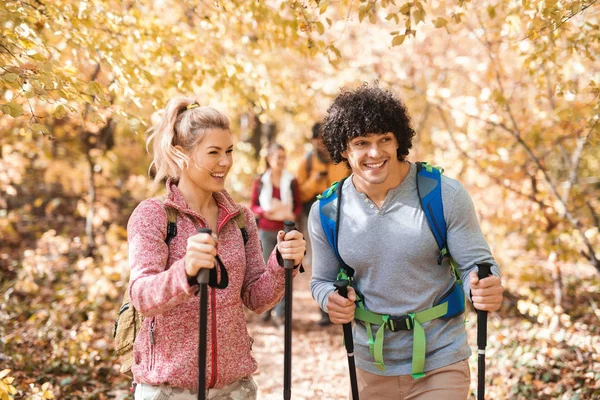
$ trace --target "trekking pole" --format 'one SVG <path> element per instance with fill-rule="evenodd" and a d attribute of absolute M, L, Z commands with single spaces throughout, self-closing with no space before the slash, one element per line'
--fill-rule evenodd
<path fill-rule="evenodd" d="M 207 342 L 208 295 L 209 269 L 203 268 L 198 273 L 196 278 L 199 285 L 199 305 L 200 309 L 199 326 L 198 362 L 198 400 L 206 400 L 206 364 Z M 210 228 L 200 228 L 197 233 L 206 233 L 211 234 L 212 232 Z"/>
<path fill-rule="evenodd" d="M 477 400 L 484 400 L 485 396 L 485 354 L 487 342 L 487 318 L 488 312 L 486 311 L 477 310 L 477 334 L 478 356 L 478 381 Z M 478 264 L 478 276 L 480 280 L 485 278 L 491 274 L 491 264 Z"/>
<path fill-rule="evenodd" d="M 294 260 L 288 260 L 284 260 L 285 278 L 285 314 L 284 337 L 284 400 L 291 400 L 291 379 L 292 337 L 292 293 L 293 285 L 292 276 Z M 284 223 L 284 232 L 286 233 L 296 229 L 293 221 L 287 220 Z"/>
<path fill-rule="evenodd" d="M 353 400 L 357 400 L 359 399 L 355 364 L 353 339 L 351 322 L 343 324 L 344 343 L 347 353 L 349 374 L 350 378 L 352 397 Z M 334 284 L 339 294 L 343 297 L 348 298 L 348 288 L 349 282 L 346 280 L 337 280 Z"/>

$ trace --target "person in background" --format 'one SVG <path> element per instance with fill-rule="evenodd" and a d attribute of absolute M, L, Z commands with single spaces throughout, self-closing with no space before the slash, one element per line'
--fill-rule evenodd
<path fill-rule="evenodd" d="M 307 153 L 300 163 L 296 174 L 300 190 L 300 198 L 302 202 L 302 216 L 300 224 L 300 230 L 303 234 L 307 242 L 307 251 L 305 263 L 310 263 L 311 257 L 311 253 L 309 236 L 307 232 L 307 225 L 308 217 L 312 204 L 317 200 L 317 196 L 324 192 L 334 182 L 339 181 L 350 174 L 350 171 L 344 163 L 333 164 L 323 141 L 321 129 L 321 122 L 316 122 L 312 128 L 312 150 Z M 321 327 L 331 324 L 328 314 L 321 309 L 321 318 L 318 323 Z"/>
<path fill-rule="evenodd" d="M 298 221 L 302 211 L 302 205 L 299 194 L 298 183 L 293 174 L 285 169 L 286 158 L 285 149 L 280 144 L 274 143 L 267 147 L 266 164 L 266 171 L 254 180 L 252 187 L 251 209 L 258 221 L 258 229 L 259 237 L 262 243 L 263 256 L 266 262 L 277 243 L 278 232 L 283 229 L 283 220 Z M 270 320 L 273 310 L 278 321 L 283 320 L 285 307 L 285 297 L 275 307 L 265 312 L 262 318 L 264 322 Z"/>
<path fill-rule="evenodd" d="M 198 389 L 207 391 L 207 399 L 256 399 L 258 390 L 251 376 L 258 368 L 251 351 L 252 340 L 249 336 L 244 313 L 244 306 L 257 313 L 261 313 L 275 305 L 284 295 L 285 285 L 284 259 L 293 260 L 295 266 L 300 266 L 305 250 L 305 243 L 300 232 L 278 232 L 277 243 L 265 265 L 254 216 L 250 210 L 234 202 L 223 186 L 233 163 L 233 139 L 227 117 L 213 108 L 199 105 L 195 98 L 177 97 L 169 101 L 161 121 L 151 128 L 147 144 L 152 149 L 155 182 L 166 180 L 166 197 L 162 200 L 155 198 L 146 199 L 137 206 L 129 220 L 127 228 L 128 235 L 130 275 L 129 293 L 132 304 L 145 319 L 134 343 L 132 374 L 136 383 L 135 400 L 161 399 L 180 400 L 197 399 Z M 198 357 L 199 317 L 197 273 L 201 270 L 214 268 L 217 255 L 228 271 L 229 285 L 223 289 L 209 288 L 207 337 L 206 388 L 198 388 Z M 175 236 L 166 243 L 168 220 L 166 207 L 177 212 Z M 247 240 L 235 220 L 240 214 L 244 217 Z M 212 234 L 197 232 L 202 227 L 212 228 Z"/>

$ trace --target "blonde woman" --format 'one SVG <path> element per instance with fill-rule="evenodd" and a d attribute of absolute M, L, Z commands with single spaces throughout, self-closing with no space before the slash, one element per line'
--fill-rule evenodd
<path fill-rule="evenodd" d="M 283 259 L 293 260 L 296 267 L 300 265 L 305 249 L 305 241 L 299 232 L 278 232 L 276 245 L 266 263 L 263 259 L 254 216 L 250 210 L 235 203 L 223 187 L 233 162 L 233 139 L 226 116 L 213 108 L 201 106 L 195 98 L 178 97 L 169 101 L 161 121 L 149 130 L 148 145 L 152 150 L 155 181 L 166 181 L 167 194 L 163 201 L 155 198 L 145 200 L 135 209 L 128 223 L 129 261 L 131 269 L 129 292 L 133 304 L 145 318 L 142 328 L 135 341 L 132 372 L 136 383 L 135 399 L 159 399 L 184 400 L 197 398 L 199 315 L 196 276 L 202 268 L 213 268 L 217 254 L 228 271 L 229 283 L 225 289 L 209 289 L 208 299 L 206 387 L 208 399 L 256 399 L 257 388 L 251 376 L 257 370 L 257 364 L 251 353 L 252 340 L 247 330 L 243 306 L 260 314 L 277 304 L 284 294 L 284 278 Z M 176 235 L 166 244 L 168 219 L 166 207 L 177 211 Z M 235 217 L 243 212 L 247 236 L 246 244 Z M 213 234 L 197 233 L 200 227 L 211 227 Z"/>

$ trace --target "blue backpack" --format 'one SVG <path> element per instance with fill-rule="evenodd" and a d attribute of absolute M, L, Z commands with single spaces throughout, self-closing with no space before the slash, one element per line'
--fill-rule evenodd
<path fill-rule="evenodd" d="M 451 290 L 443 296 L 442 300 L 434 307 L 402 316 L 394 316 L 377 314 L 365 309 L 363 300 L 357 292 L 357 305 L 354 318 L 363 322 L 367 330 L 370 353 L 374 358 L 376 367 L 381 370 L 385 369 L 383 358 L 383 347 L 384 331 L 388 329 L 394 332 L 413 330 L 413 345 L 412 376 L 416 379 L 424 376 L 425 351 L 426 347 L 425 335 L 422 324 L 437 318 L 451 318 L 463 314 L 465 307 L 465 295 L 457 266 L 450 256 L 447 247 L 447 230 L 443 208 L 441 183 L 442 169 L 432 166 L 425 162 L 418 162 L 417 167 L 417 187 L 420 203 L 439 248 L 438 261 L 439 266 L 447 255 L 456 278 L 456 282 Z M 354 274 L 354 270 L 343 261 L 338 250 L 339 222 L 341 207 L 343 180 L 335 183 L 319 197 L 319 209 L 322 228 L 331 247 L 341 267 L 337 279 L 348 280 L 351 287 Z M 371 324 L 380 326 L 374 338 Z"/>

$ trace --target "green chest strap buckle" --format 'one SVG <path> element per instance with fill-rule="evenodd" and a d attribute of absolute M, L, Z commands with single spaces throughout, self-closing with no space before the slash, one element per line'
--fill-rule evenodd
<path fill-rule="evenodd" d="M 364 304 L 364 300 L 357 294 L 357 301 L 358 305 L 355 310 L 355 319 L 363 322 L 367 332 L 369 350 L 371 355 L 374 359 L 375 366 L 380 370 L 384 370 L 385 366 L 383 357 L 384 335 L 386 329 L 393 332 L 408 331 L 413 331 L 413 346 L 412 367 L 411 374 L 414 379 L 418 379 L 426 375 L 424 372 L 426 349 L 426 336 L 422 324 L 447 315 L 449 307 L 449 302 L 448 300 L 428 309 L 419 312 L 397 317 L 378 314 L 365 309 Z M 342 268 L 338 274 L 338 279 L 348 280 L 352 286 L 352 280 Z M 373 325 L 378 325 L 379 327 L 373 336 Z"/>
<path fill-rule="evenodd" d="M 412 369 L 411 373 L 413 378 L 416 379 L 426 376 L 424 372 L 426 348 L 426 337 L 422 324 L 446 315 L 448 310 L 448 303 L 447 301 L 421 312 L 413 313 L 400 317 L 392 317 L 388 315 L 377 314 L 365 309 L 361 301 L 355 312 L 355 318 L 363 322 L 367 330 L 370 352 L 375 361 L 374 364 L 380 370 L 384 370 L 385 366 L 383 356 L 384 334 L 386 329 L 395 332 L 413 330 L 413 346 Z M 379 325 L 374 338 L 373 335 L 373 327 L 370 325 Z"/>

